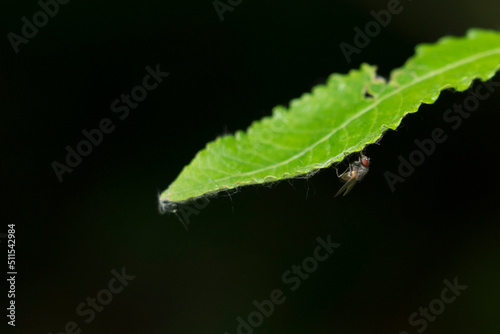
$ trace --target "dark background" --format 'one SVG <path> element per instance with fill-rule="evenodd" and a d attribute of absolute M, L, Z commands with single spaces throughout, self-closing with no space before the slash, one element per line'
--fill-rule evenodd
<path fill-rule="evenodd" d="M 40 8 L 35 1 L 8 1 L 0 5 L 2 38 L 0 63 L 1 233 L 6 233 L 8 223 L 16 223 L 17 253 L 17 321 L 14 329 L 2 322 L 12 333 L 60 333 L 68 321 L 77 321 L 82 333 L 236 333 L 237 316 L 245 317 L 254 310 L 251 301 L 268 299 L 271 290 L 282 289 L 288 298 L 254 333 L 416 333 L 417 327 L 410 327 L 407 317 L 440 296 L 444 278 L 469 286 L 424 332 L 428 333 L 498 333 L 500 329 L 500 228 L 498 215 L 500 90 L 481 104 L 479 109 L 455 132 L 442 120 L 443 111 L 464 100 L 466 93 L 445 92 L 434 105 L 423 105 L 418 112 L 405 118 L 399 130 L 386 133 L 380 145 L 367 148 L 373 164 L 367 179 L 345 198 L 332 198 L 340 186 L 333 169 L 324 170 L 309 179 L 243 188 L 236 195 L 212 198 L 210 204 L 197 215 L 191 216 L 188 233 L 174 215 L 158 215 L 156 198 L 205 144 L 223 133 L 245 128 L 254 120 L 270 114 L 272 107 L 299 96 L 334 72 L 345 73 L 365 62 L 378 65 L 380 74 L 386 76 L 413 54 L 416 43 L 434 42 L 443 35 L 463 35 L 469 27 L 498 29 L 499 1 L 404 1 L 404 10 L 348 64 L 339 48 L 341 41 L 352 44 L 355 26 L 362 27 L 371 20 L 370 11 L 385 9 L 388 1 L 244 1 L 220 21 L 211 1 L 73 1 L 61 7 L 59 13 L 15 54 L 6 36 L 8 32 L 20 33 L 23 15 L 30 18 Z M 397 171 L 399 154 L 407 157 L 415 147 L 414 140 L 427 138 L 436 126 L 445 129 L 450 138 L 392 194 L 384 180 L 384 171 Z M 83 138 L 81 130 L 96 128 L 101 118 L 111 118 L 117 128 L 59 184 L 50 163 L 65 160 L 65 145 L 75 146 Z M 141 83 L 146 68 L 157 64 L 171 75 L 122 121 L 109 109 L 112 101 Z M 317 237 L 328 237 L 342 246 L 293 292 L 281 281 L 281 274 L 313 253 Z M 89 325 L 76 312 L 76 306 L 107 286 L 113 270 L 123 269 L 135 278 Z M 2 310 L 7 307 L 6 289 L 2 296 Z M 0 246 L 6 255 L 5 239 Z"/>

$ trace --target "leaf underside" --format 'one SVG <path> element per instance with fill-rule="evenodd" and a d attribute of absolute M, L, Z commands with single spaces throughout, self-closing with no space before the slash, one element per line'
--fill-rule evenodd
<path fill-rule="evenodd" d="M 489 80 L 500 67 L 500 32 L 478 29 L 470 29 L 465 37 L 444 37 L 435 44 L 421 44 L 416 47 L 416 53 L 401 68 L 391 71 L 389 83 L 376 75 L 376 67 L 366 64 L 344 75 L 332 74 L 325 84 L 314 87 L 311 92 L 291 101 L 289 108 L 278 106 L 273 109 L 272 116 L 253 122 L 246 132 L 238 131 L 233 135 L 220 137 L 206 145 L 182 171 L 174 182 L 160 196 L 160 210 L 165 211 L 175 211 L 176 205 L 199 197 L 233 189 L 245 185 L 268 183 L 309 174 L 343 160 L 345 155 L 362 150 L 366 145 L 374 143 L 389 129 L 396 129 L 405 115 L 416 112 L 422 103 L 433 104 L 443 89 L 466 90 L 474 79 Z"/>

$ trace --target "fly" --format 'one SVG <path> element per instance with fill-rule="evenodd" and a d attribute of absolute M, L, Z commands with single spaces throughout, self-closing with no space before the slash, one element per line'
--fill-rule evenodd
<path fill-rule="evenodd" d="M 357 183 L 361 181 L 365 177 L 369 170 L 370 159 L 361 152 L 358 160 L 349 164 L 349 167 L 340 175 L 336 175 L 345 183 L 338 191 L 335 196 L 336 197 L 343 193 L 343 196 L 347 195 Z"/>

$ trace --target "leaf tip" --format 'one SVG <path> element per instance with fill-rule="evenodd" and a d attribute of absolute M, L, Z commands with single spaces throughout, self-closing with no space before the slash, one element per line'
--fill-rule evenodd
<path fill-rule="evenodd" d="M 162 199 L 162 196 L 159 196 L 158 201 L 158 210 L 161 215 L 165 214 L 166 213 L 175 213 L 177 210 L 177 203 L 169 201 L 165 199 Z"/>

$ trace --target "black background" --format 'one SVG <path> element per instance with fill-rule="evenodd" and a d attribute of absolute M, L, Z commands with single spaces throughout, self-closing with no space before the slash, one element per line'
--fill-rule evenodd
<path fill-rule="evenodd" d="M 404 63 L 419 42 L 434 42 L 443 35 L 464 35 L 469 27 L 500 29 L 498 1 L 404 1 L 402 10 L 348 65 L 338 45 L 343 42 L 352 44 L 355 26 L 362 27 L 371 20 L 370 11 L 386 9 L 387 1 L 244 1 L 220 21 L 211 1 L 71 1 L 16 54 L 6 37 L 8 32 L 20 33 L 23 15 L 30 18 L 40 8 L 35 1 L 1 2 L 0 114 L 2 233 L 6 233 L 8 223 L 16 223 L 17 257 L 16 328 L 7 327 L 5 315 L 2 326 L 19 333 L 60 333 L 68 321 L 76 321 L 83 333 L 236 333 L 237 316 L 245 317 L 254 310 L 251 301 L 268 299 L 271 290 L 282 289 L 288 298 L 254 333 L 416 333 L 417 327 L 410 327 L 407 317 L 440 296 L 444 278 L 469 286 L 424 332 L 428 333 L 497 333 L 500 329 L 500 260 L 498 212 L 500 92 L 496 92 L 455 132 L 442 119 L 445 110 L 464 100 L 466 93 L 445 92 L 434 105 L 423 105 L 418 112 L 405 118 L 399 130 L 386 133 L 380 145 L 367 148 L 373 163 L 369 174 L 347 197 L 332 199 L 340 184 L 330 168 L 311 177 L 273 185 L 242 188 L 236 195 L 212 198 L 210 204 L 197 215 L 191 216 L 188 233 L 174 215 L 158 215 L 156 198 L 205 144 L 223 133 L 244 129 L 254 120 L 270 114 L 272 107 L 299 96 L 334 72 L 345 73 L 365 62 L 378 65 L 381 76 Z M 383 176 L 385 171 L 397 171 L 399 154 L 406 157 L 415 149 L 414 140 L 427 138 L 436 126 L 444 129 L 449 138 L 392 194 Z M 106 117 L 113 119 L 116 129 L 60 183 L 51 168 L 52 161 L 64 162 L 66 144 L 74 147 L 83 137 L 80 131 L 93 129 Z M 158 65 L 171 75 L 121 122 L 110 109 L 111 102 L 142 82 L 146 66 Z M 319 236 L 342 244 L 294 293 L 281 280 L 282 273 L 312 254 Z M 75 307 L 108 286 L 112 271 L 123 268 L 136 278 L 87 325 Z M 5 287 L 1 309 L 8 307 Z M 0 247 L 6 255 L 4 239 Z"/>

